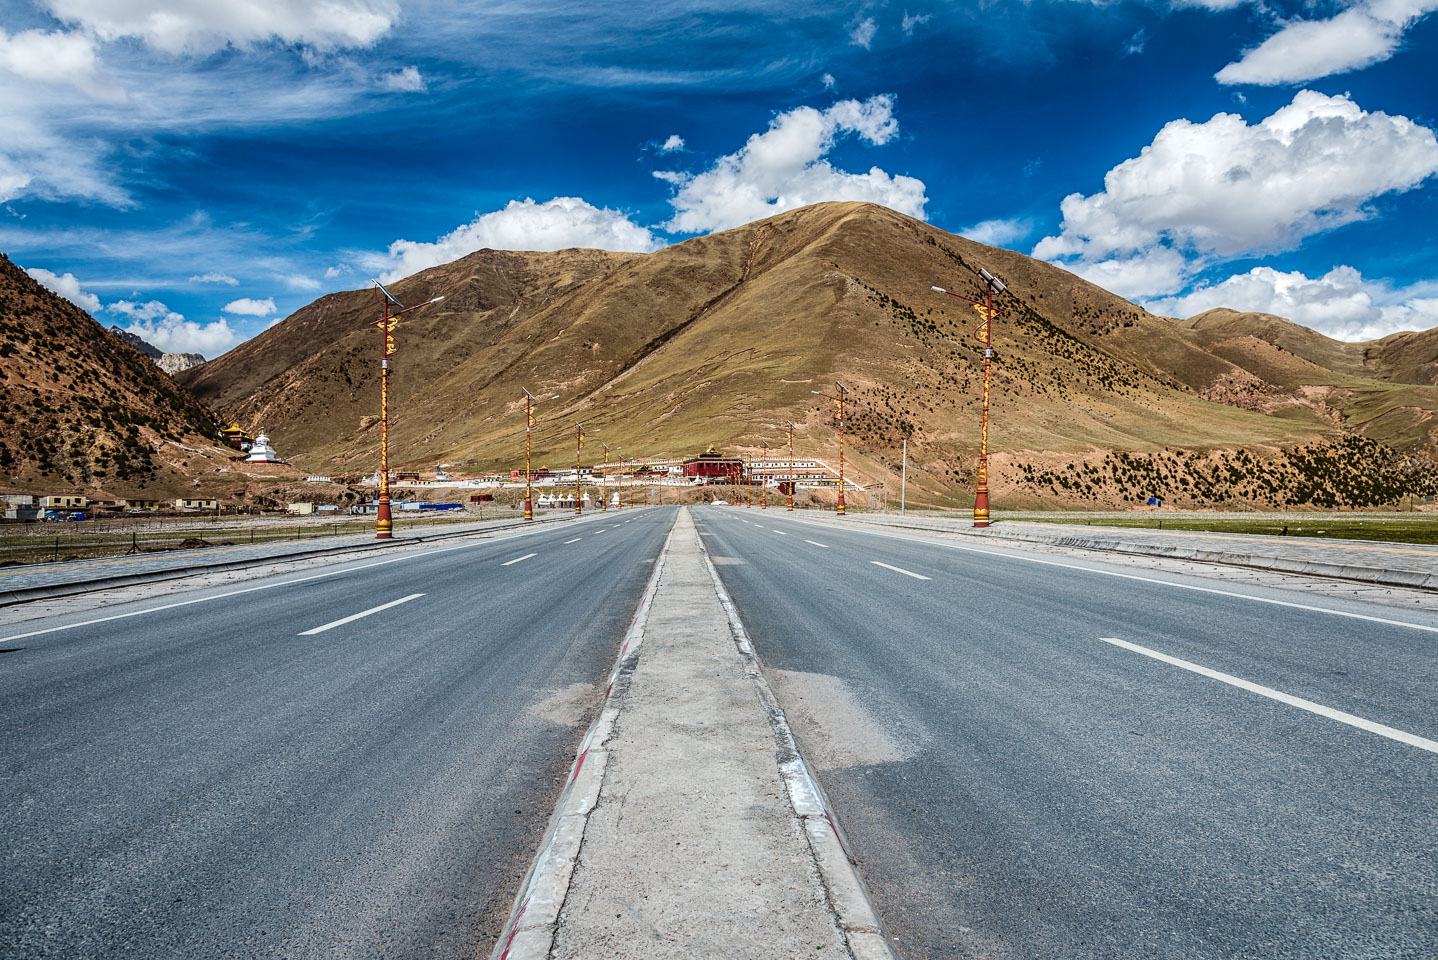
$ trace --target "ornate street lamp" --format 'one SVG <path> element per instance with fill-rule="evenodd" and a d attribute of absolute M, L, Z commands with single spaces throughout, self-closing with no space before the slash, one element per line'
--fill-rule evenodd
<path fill-rule="evenodd" d="M 396 351 L 396 342 L 393 333 L 400 315 L 444 299 L 442 295 L 420 304 L 406 308 L 375 278 L 373 283 L 377 291 L 377 296 L 382 306 L 382 318 L 372 324 L 381 330 L 381 372 L 380 376 L 381 394 L 381 450 L 379 478 L 379 497 L 376 515 L 376 539 L 391 539 L 393 527 L 389 489 L 388 452 L 388 393 L 389 359 Z"/>

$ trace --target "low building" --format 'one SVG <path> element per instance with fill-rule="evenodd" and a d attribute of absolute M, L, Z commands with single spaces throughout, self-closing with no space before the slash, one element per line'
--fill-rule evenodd
<path fill-rule="evenodd" d="M 256 438 L 244 431 L 236 421 L 228 427 L 221 430 L 221 437 L 229 444 L 242 451 L 250 449 Z"/>
<path fill-rule="evenodd" d="M 3 495 L 3 502 L 9 507 L 34 507 L 36 499 L 34 495 L 20 494 Z"/>
<path fill-rule="evenodd" d="M 39 505 L 42 509 L 53 510 L 75 510 L 82 509 L 88 505 L 89 499 L 83 496 L 43 496 Z"/>
<path fill-rule="evenodd" d="M 744 461 L 738 457 L 727 457 L 719 454 L 712 445 L 705 452 L 696 457 L 684 461 L 682 465 L 683 476 L 691 481 L 706 482 L 738 482 L 744 473 Z"/>
<path fill-rule="evenodd" d="M 160 500 L 128 498 L 122 501 L 123 508 L 127 511 L 132 512 L 158 512 L 162 506 Z"/>
<path fill-rule="evenodd" d="M 219 501 L 211 498 L 179 498 L 174 501 L 176 510 L 188 512 L 203 511 L 215 511 L 219 509 Z"/>
<path fill-rule="evenodd" d="M 295 502 L 287 504 L 287 512 L 293 515 L 298 515 L 303 516 L 312 515 L 315 511 L 315 504 L 311 502 Z"/>

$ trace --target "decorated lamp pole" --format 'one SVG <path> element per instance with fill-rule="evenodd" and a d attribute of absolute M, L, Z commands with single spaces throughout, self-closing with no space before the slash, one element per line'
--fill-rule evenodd
<path fill-rule="evenodd" d="M 786 419 L 787 429 L 789 468 L 789 487 L 787 507 L 787 511 L 792 512 L 794 508 L 794 496 L 797 484 L 794 472 L 793 451 L 793 439 L 794 425 Z"/>
<path fill-rule="evenodd" d="M 421 304 L 405 308 L 377 279 L 373 281 L 382 307 L 382 319 L 373 323 L 381 331 L 381 362 L 380 375 L 381 413 L 380 417 L 381 437 L 379 484 L 379 496 L 376 514 L 376 539 L 392 539 L 393 525 L 389 492 L 388 447 L 388 393 L 389 359 L 396 351 L 396 341 L 392 334 L 401 315 L 410 311 L 442 300 L 443 296 L 433 298 Z"/>
<path fill-rule="evenodd" d="M 531 434 L 534 423 L 533 406 L 543 401 L 533 396 L 526 388 L 520 387 L 526 396 L 526 418 L 525 441 L 526 452 L 525 465 L 525 478 L 526 482 L 524 508 L 524 520 L 533 520 L 532 493 L 532 451 Z M 547 399 L 557 399 L 559 395 L 555 394 Z"/>
<path fill-rule="evenodd" d="M 603 451 L 603 466 L 601 472 L 601 489 L 600 508 L 603 512 L 607 510 L 607 472 L 609 447 L 607 443 L 602 443 Z"/>
<path fill-rule="evenodd" d="M 837 405 L 838 419 L 839 471 L 838 494 L 836 508 L 836 514 L 840 516 L 845 515 L 844 460 L 844 408 L 846 399 L 850 392 L 842 383 L 836 380 L 836 385 L 839 389 L 839 393 L 832 395 L 814 391 L 810 393 L 833 400 Z"/>
<path fill-rule="evenodd" d="M 761 473 L 761 498 L 760 503 L 761 509 L 767 509 L 767 484 L 764 475 Z M 767 441 L 761 440 L 760 442 L 764 452 L 763 456 L 765 461 L 766 471 L 767 469 L 767 459 L 769 447 Z"/>
<path fill-rule="evenodd" d="M 574 509 L 577 516 L 582 512 L 580 497 L 581 492 L 580 469 L 580 452 L 583 446 L 585 433 L 582 423 L 577 423 L 576 428 L 576 466 L 575 489 L 575 502 Z"/>
<path fill-rule="evenodd" d="M 976 281 L 981 298 L 970 297 L 934 285 L 931 289 L 972 303 L 983 319 L 980 324 L 984 348 L 983 384 L 981 418 L 981 441 L 976 495 L 973 518 L 975 527 L 989 527 L 988 452 L 988 440 L 990 397 L 990 373 L 992 357 L 992 321 L 995 315 L 994 299 L 1007 289 L 1004 283 L 985 269 L 979 268 Z"/>

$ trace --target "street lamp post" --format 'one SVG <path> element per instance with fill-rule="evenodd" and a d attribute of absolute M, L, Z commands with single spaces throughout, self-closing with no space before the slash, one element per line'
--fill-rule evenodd
<path fill-rule="evenodd" d="M 580 497 L 581 491 L 580 466 L 580 452 L 583 446 L 585 433 L 582 422 L 576 424 L 576 466 L 575 489 L 575 504 L 574 509 L 576 515 L 582 514 L 582 510 Z"/>
<path fill-rule="evenodd" d="M 607 443 L 601 443 L 604 451 L 603 460 L 603 465 L 601 473 L 601 490 L 600 507 L 601 511 L 607 511 L 607 472 L 609 447 Z"/>
<path fill-rule="evenodd" d="M 373 323 L 381 331 L 381 373 L 380 377 L 381 397 L 381 449 L 379 479 L 379 497 L 376 513 L 376 539 L 392 539 L 393 525 L 389 492 L 388 451 L 388 393 L 389 359 L 396 351 L 396 342 L 392 334 L 400 316 L 410 311 L 442 300 L 443 296 L 436 297 L 424 303 L 406 308 L 376 279 L 372 281 L 380 294 L 379 298 L 382 305 L 382 319 Z M 398 308 L 391 314 L 391 306 Z"/>
<path fill-rule="evenodd" d="M 990 373 L 992 357 L 992 322 L 994 315 L 994 298 L 1005 292 L 1006 285 L 986 269 L 980 267 L 976 281 L 982 294 L 982 299 L 976 299 L 936 286 L 931 289 L 966 301 L 975 305 L 983 316 L 981 327 L 983 331 L 984 353 L 983 384 L 981 422 L 981 442 L 978 480 L 974 510 L 974 527 L 989 527 L 988 456 L 988 440 L 990 397 Z"/>
<path fill-rule="evenodd" d="M 765 482 L 764 475 L 761 474 L 761 500 L 760 505 L 762 510 L 767 508 L 767 483 Z M 764 452 L 765 465 L 767 470 L 767 458 L 769 447 L 767 441 L 761 440 L 760 442 Z"/>
<path fill-rule="evenodd" d="M 836 515 L 845 516 L 844 462 L 844 406 L 850 390 L 837 380 L 835 382 L 840 392 L 834 395 L 826 394 L 819 391 L 811 391 L 811 393 L 833 400 L 836 404 L 838 412 L 839 472 L 838 494 L 836 508 Z"/>
<path fill-rule="evenodd" d="M 534 424 L 533 409 L 536 404 L 543 401 L 533 396 L 526 388 L 520 387 L 526 396 L 526 428 L 525 432 L 526 450 L 525 472 L 526 478 L 526 488 L 524 506 L 524 520 L 533 520 L 532 495 L 532 480 L 531 457 L 532 453 L 531 432 Z M 557 394 L 547 398 L 552 400 L 559 398 Z"/>
<path fill-rule="evenodd" d="M 791 513 L 794 509 L 794 495 L 798 484 L 794 473 L 793 452 L 793 438 L 794 426 L 791 421 L 786 420 L 787 430 L 789 469 L 789 489 L 787 501 L 787 511 Z"/>

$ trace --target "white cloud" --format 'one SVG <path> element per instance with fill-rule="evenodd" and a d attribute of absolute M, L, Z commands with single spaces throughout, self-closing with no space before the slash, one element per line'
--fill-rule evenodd
<path fill-rule="evenodd" d="M 223 319 L 206 324 L 189 321 L 159 301 L 140 303 L 121 300 L 108 305 L 105 309 L 123 316 L 129 321 L 125 327 L 165 353 L 197 353 L 211 359 L 228 350 L 245 339 Z"/>
<path fill-rule="evenodd" d="M 911 15 L 905 10 L 901 23 L 902 32 L 907 36 L 911 36 L 917 27 L 927 24 L 932 18 L 932 14 L 917 14 Z"/>
<path fill-rule="evenodd" d="M 657 170 L 654 175 L 677 187 L 671 202 L 676 213 L 663 227 L 676 232 L 695 233 L 726 229 L 812 203 L 839 200 L 875 202 L 922 220 L 927 199 L 922 180 L 888 173 L 875 166 L 866 173 L 852 173 L 834 168 L 825 158 L 841 135 L 854 134 L 871 145 L 883 145 L 898 136 L 898 122 L 893 115 L 893 97 L 879 94 L 864 101 L 842 100 L 823 111 L 803 106 L 774 117 L 766 131 L 752 136 L 738 152 L 719 158 L 710 168 L 698 174 Z"/>
<path fill-rule="evenodd" d="M 624 213 L 606 208 L 597 208 L 580 198 L 559 196 L 541 204 L 529 198 L 511 201 L 501 210 L 483 214 L 432 243 L 398 240 L 391 243 L 386 254 L 364 257 L 365 265 L 382 269 L 384 282 L 403 278 L 428 267 L 447 263 L 483 248 L 511 250 L 546 251 L 582 247 L 621 251 L 650 252 L 664 245 L 648 229 L 632 222 Z"/>
<path fill-rule="evenodd" d="M 1143 54 L 1148 40 L 1148 34 L 1146 28 L 1142 27 L 1132 35 L 1125 45 L 1124 56 Z"/>
<path fill-rule="evenodd" d="M 824 89 L 832 91 L 837 88 L 837 80 L 832 74 L 827 72 L 822 75 L 821 80 Z"/>
<path fill-rule="evenodd" d="M 311 292 L 321 289 L 323 285 L 317 280 L 309 276 L 300 274 L 291 274 L 280 278 L 290 289 Z"/>
<path fill-rule="evenodd" d="M 380 79 L 380 85 L 387 89 L 402 92 L 424 92 L 427 88 L 427 82 L 418 69 L 413 66 L 407 66 L 401 70 L 383 75 Z"/>
<path fill-rule="evenodd" d="M 334 279 L 353 272 L 353 268 L 347 264 L 336 264 L 326 269 L 324 275 L 325 279 Z"/>
<path fill-rule="evenodd" d="M 1032 232 L 1032 223 L 1021 219 L 992 219 L 977 223 L 958 231 L 959 235 L 983 244 L 998 246 L 1003 246 L 1024 238 Z"/>
<path fill-rule="evenodd" d="M 1390 58 L 1397 49 L 1404 31 L 1418 19 L 1438 6 L 1433 0 L 1367 0 L 1349 7 L 1325 20 L 1291 20 L 1256 47 L 1246 51 L 1240 59 L 1224 67 L 1215 76 L 1220 83 L 1272 85 L 1301 82 L 1359 69 Z"/>
<path fill-rule="evenodd" d="M 1129 296 L 1159 296 L 1177 291 L 1183 274 L 1214 260 L 1293 249 L 1306 237 L 1373 215 L 1366 203 L 1384 194 L 1412 189 L 1438 171 L 1438 141 L 1432 131 L 1404 117 L 1364 111 L 1350 100 L 1305 90 L 1262 122 L 1251 126 L 1235 114 L 1218 114 L 1203 124 L 1180 119 L 1167 124 L 1139 156 L 1125 161 L 1106 173 L 1103 192 L 1086 197 L 1073 193 L 1060 204 L 1064 218 L 1060 234 L 1043 238 L 1032 253 L 1097 281 L 1096 275 L 1124 276 L 1135 285 L 1113 291 Z M 1169 268 L 1179 253 L 1190 259 L 1189 269 L 1176 274 Z"/>
<path fill-rule="evenodd" d="M 857 21 L 851 25 L 849 33 L 851 44 L 869 50 L 877 31 L 877 25 L 873 17 L 869 17 Z"/>
<path fill-rule="evenodd" d="M 1340 340 L 1357 341 L 1373 339 L 1403 330 L 1425 329 L 1438 325 L 1438 283 L 1429 283 L 1396 290 L 1382 284 L 1364 280 L 1357 268 L 1339 265 L 1321 277 L 1311 278 L 1298 271 L 1283 272 L 1267 267 L 1258 267 L 1215 284 L 1202 286 L 1183 296 L 1167 298 L 1145 304 L 1150 311 L 1163 315 L 1187 317 L 1218 307 L 1283 316 Z"/>
<path fill-rule="evenodd" d="M 682 151 L 685 147 L 685 140 L 677 134 L 672 134 L 657 148 L 659 153 L 669 153 L 678 151 Z"/>
<path fill-rule="evenodd" d="M 272 297 L 261 300 L 249 298 L 240 298 L 225 305 L 221 308 L 222 312 L 233 314 L 260 317 L 268 316 L 275 313 L 277 309 Z"/>
<path fill-rule="evenodd" d="M 27 268 L 26 273 L 45 288 L 92 314 L 98 311 L 101 305 L 98 297 L 83 290 L 77 277 L 71 273 L 59 275 L 42 268 Z"/>
<path fill-rule="evenodd" d="M 77 25 L 105 41 L 136 37 L 152 48 L 170 54 L 206 54 L 230 45 L 245 45 L 274 39 L 324 49 L 368 46 L 389 31 L 399 14 L 398 0 L 247 0 L 243 3 L 184 0 L 48 0 L 45 4 L 59 20 Z"/>
<path fill-rule="evenodd" d="M 222 284 L 233 287 L 238 286 L 239 282 L 236 278 L 220 272 L 213 272 L 202 275 L 195 275 L 190 277 L 190 282 Z"/>
<path fill-rule="evenodd" d="M 119 86 L 102 78 L 94 40 L 82 34 L 53 31 L 29 30 L 10 36 L 0 29 L 0 68 L 24 79 L 49 85 L 69 86 L 97 99 L 116 101 L 125 99 L 125 93 Z"/>

